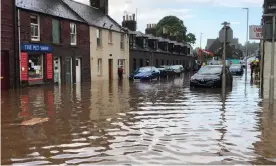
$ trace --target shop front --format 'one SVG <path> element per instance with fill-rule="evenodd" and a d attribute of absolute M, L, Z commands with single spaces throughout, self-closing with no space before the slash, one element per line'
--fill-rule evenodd
<path fill-rule="evenodd" d="M 48 45 L 44 44 L 21 43 L 20 65 L 20 76 L 21 84 L 24 85 L 31 85 L 40 84 L 53 83 L 53 62 L 52 47 Z"/>

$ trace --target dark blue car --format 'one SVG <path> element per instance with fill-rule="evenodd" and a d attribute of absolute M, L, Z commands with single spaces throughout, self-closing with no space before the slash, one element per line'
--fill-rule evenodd
<path fill-rule="evenodd" d="M 149 67 L 142 67 L 138 69 L 134 72 L 131 75 L 130 73 L 129 79 L 132 80 L 146 80 L 159 79 L 160 75 L 160 71 L 155 67 L 147 66 Z"/>

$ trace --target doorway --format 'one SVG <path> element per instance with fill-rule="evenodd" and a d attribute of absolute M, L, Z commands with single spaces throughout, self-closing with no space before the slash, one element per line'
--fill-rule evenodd
<path fill-rule="evenodd" d="M 65 61 L 65 76 L 66 84 L 71 84 L 72 82 L 72 63 L 71 58 L 66 58 Z"/>
<path fill-rule="evenodd" d="M 9 87 L 9 60 L 8 51 L 1 51 L 1 89 L 8 89 Z"/>
<path fill-rule="evenodd" d="M 109 59 L 109 64 L 108 62 L 109 70 L 109 78 L 110 80 L 113 79 L 113 59 Z"/>
<path fill-rule="evenodd" d="M 61 79 L 60 75 L 61 71 L 60 62 L 60 58 L 58 57 L 54 57 L 54 82 L 60 84 L 61 82 L 61 80 L 60 77 Z"/>
<path fill-rule="evenodd" d="M 80 83 L 81 81 L 81 59 L 80 58 L 76 58 L 75 66 L 76 68 L 76 83 Z"/>

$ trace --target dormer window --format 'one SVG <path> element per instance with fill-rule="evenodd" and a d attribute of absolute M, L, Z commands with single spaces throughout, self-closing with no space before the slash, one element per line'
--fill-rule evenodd
<path fill-rule="evenodd" d="M 168 51 L 168 43 L 165 43 L 165 51 Z"/>
<path fill-rule="evenodd" d="M 148 43 L 147 39 L 144 38 L 143 41 L 143 48 L 147 48 Z"/>
<path fill-rule="evenodd" d="M 129 41 L 130 47 L 131 48 L 135 48 L 136 46 L 136 39 L 135 35 L 130 35 Z"/>

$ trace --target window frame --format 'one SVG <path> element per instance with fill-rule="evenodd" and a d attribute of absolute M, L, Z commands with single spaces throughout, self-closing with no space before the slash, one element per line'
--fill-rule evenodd
<path fill-rule="evenodd" d="M 111 44 L 113 43 L 113 32 L 110 30 L 109 29 L 108 36 L 108 43 Z"/>
<path fill-rule="evenodd" d="M 77 24 L 76 23 L 72 23 L 71 21 L 70 25 L 70 45 L 77 45 Z M 74 34 L 71 30 L 72 30 L 71 27 L 71 26 L 75 26 L 75 31 Z M 75 43 L 72 42 L 72 35 L 75 35 Z"/>
<path fill-rule="evenodd" d="M 96 30 L 96 39 L 97 47 L 102 47 L 102 29 L 98 28 Z"/>
<path fill-rule="evenodd" d="M 54 19 L 52 19 L 52 42 L 54 44 L 61 44 L 61 23 L 59 19 L 52 18 Z M 58 28 L 59 34 L 58 39 L 59 37 L 59 42 L 55 42 L 54 40 L 53 27 L 54 29 L 53 25 L 54 23 L 53 22 L 56 21 L 58 22 L 58 26 L 59 30 Z"/>
<path fill-rule="evenodd" d="M 123 33 L 121 33 L 120 42 L 120 46 L 121 50 L 124 50 L 125 48 L 125 34 Z"/>
<path fill-rule="evenodd" d="M 97 73 L 98 75 L 102 75 L 102 58 L 98 58 L 97 61 Z"/>
<path fill-rule="evenodd" d="M 36 14 L 32 14 L 30 15 L 30 19 L 31 33 L 31 41 L 40 41 L 40 16 Z M 32 32 L 32 28 L 33 26 L 37 26 L 37 30 L 38 34 L 37 35 L 39 36 L 33 36 Z M 37 21 L 37 24 L 31 22 L 31 17 L 36 17 Z"/>

